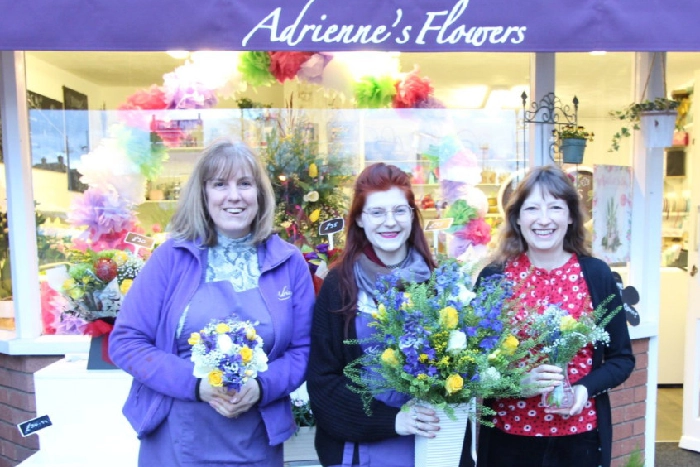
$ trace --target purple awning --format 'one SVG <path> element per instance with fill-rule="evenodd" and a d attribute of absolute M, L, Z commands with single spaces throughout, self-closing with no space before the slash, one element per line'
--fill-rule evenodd
<path fill-rule="evenodd" d="M 0 0 L 0 50 L 94 50 L 117 51 L 174 50 L 299 50 L 322 51 L 360 50 L 553 52 L 558 51 L 700 51 L 700 30 L 695 23 L 700 16 L 700 0 L 318 0 Z"/>

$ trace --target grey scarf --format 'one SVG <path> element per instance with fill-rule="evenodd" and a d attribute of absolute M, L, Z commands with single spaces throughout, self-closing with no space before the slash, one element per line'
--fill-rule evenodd
<path fill-rule="evenodd" d="M 363 252 L 354 265 L 354 271 L 356 280 L 359 290 L 365 291 L 370 297 L 374 296 L 375 285 L 378 278 L 396 271 L 403 282 L 423 282 L 429 279 L 431 272 L 424 258 L 415 249 L 410 248 L 406 258 L 395 268 L 391 269 L 379 265 L 372 261 Z"/>

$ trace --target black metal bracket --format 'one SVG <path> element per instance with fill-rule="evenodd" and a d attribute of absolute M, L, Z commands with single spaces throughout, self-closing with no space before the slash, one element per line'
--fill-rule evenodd
<path fill-rule="evenodd" d="M 560 143 L 555 136 L 559 127 L 564 127 L 570 125 L 578 126 L 578 108 L 579 100 L 575 95 L 573 101 L 573 112 L 568 104 L 564 105 L 561 100 L 552 93 L 548 93 L 538 102 L 531 102 L 529 111 L 527 108 L 527 95 L 524 91 L 520 96 L 522 100 L 523 118 L 523 154 L 527 155 L 527 145 L 526 140 L 527 124 L 544 125 L 552 125 L 555 127 L 551 136 L 548 151 L 548 155 L 552 162 L 561 165 L 561 158 L 559 148 Z"/>

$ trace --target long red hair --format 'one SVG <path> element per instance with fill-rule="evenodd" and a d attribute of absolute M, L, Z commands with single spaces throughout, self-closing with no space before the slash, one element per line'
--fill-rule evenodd
<path fill-rule="evenodd" d="M 376 163 L 365 168 L 356 179 L 351 207 L 346 220 L 346 238 L 344 251 L 334 267 L 337 271 L 339 277 L 341 292 L 345 306 L 336 311 L 344 315 L 346 337 L 349 324 L 357 314 L 357 301 L 358 289 L 353 268 L 356 261 L 365 248 L 371 245 L 367 238 L 364 229 L 357 224 L 357 219 L 361 217 L 368 195 L 377 191 L 386 191 L 392 188 L 399 188 L 405 195 L 408 203 L 414 213 L 410 235 L 407 240 L 407 246 L 414 249 L 422 255 L 431 270 L 436 266 L 423 230 L 421 213 L 417 207 L 409 176 L 396 166 L 383 163 Z"/>

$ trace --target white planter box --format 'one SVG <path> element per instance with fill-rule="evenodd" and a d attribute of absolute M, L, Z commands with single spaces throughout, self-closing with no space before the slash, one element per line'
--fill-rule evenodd
<path fill-rule="evenodd" d="M 314 447 L 315 427 L 301 427 L 298 432 L 284 443 L 284 458 L 285 462 L 302 461 L 312 463 L 318 463 L 318 456 Z"/>

